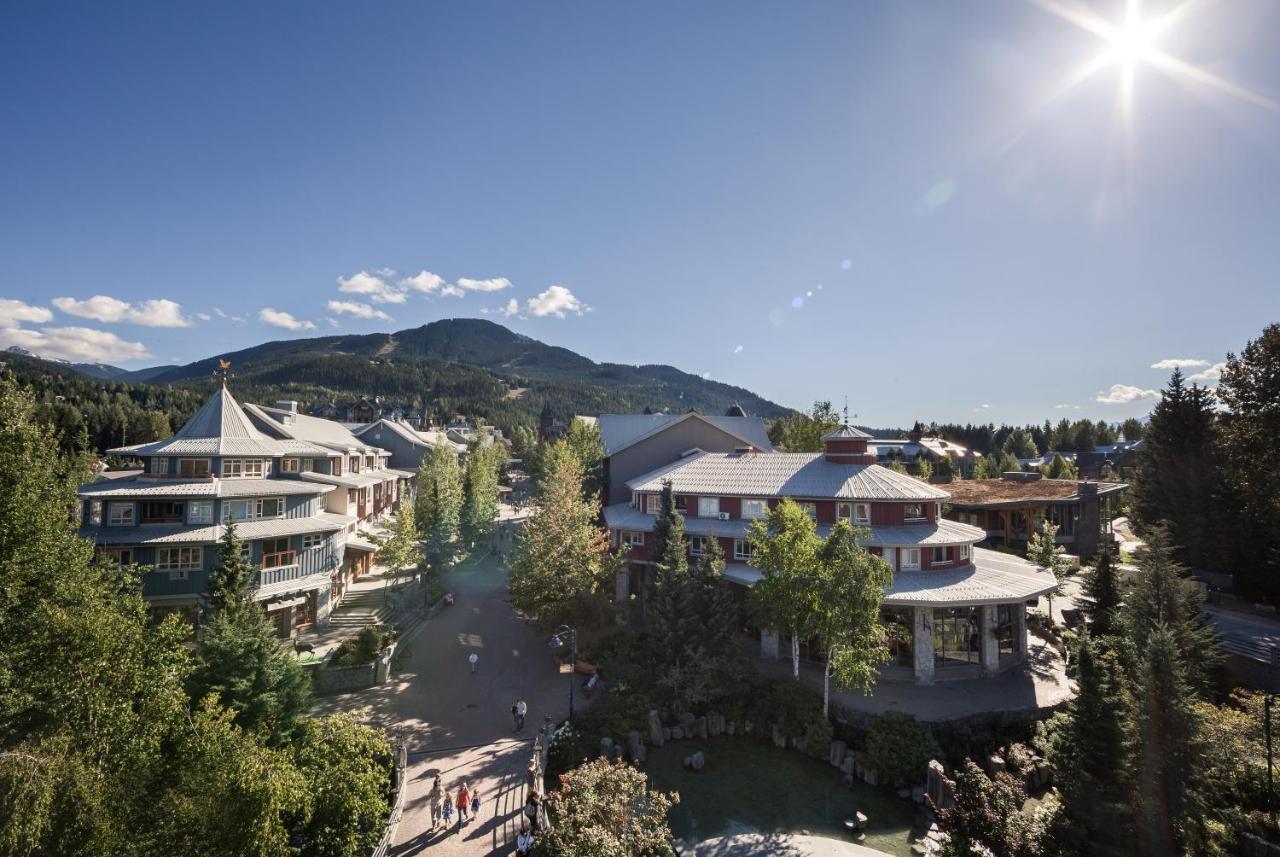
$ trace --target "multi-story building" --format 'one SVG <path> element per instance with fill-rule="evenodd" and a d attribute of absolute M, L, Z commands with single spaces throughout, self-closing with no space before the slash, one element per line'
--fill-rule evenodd
<path fill-rule="evenodd" d="M 880 671 L 883 678 L 913 679 L 918 682 L 996 674 L 1023 661 L 1027 647 L 1026 604 L 1055 588 L 1052 573 L 1011 556 L 974 547 L 987 533 L 978 527 L 944 519 L 941 506 L 950 498 L 947 491 L 877 464 L 865 433 L 844 425 L 824 437 L 824 453 L 764 453 L 748 445 L 731 452 L 694 451 L 625 482 L 630 499 L 605 507 L 605 518 L 615 545 L 627 548 L 629 564 L 618 580 L 618 596 L 643 593 L 653 572 L 654 557 L 650 553 L 653 526 L 664 484 L 671 483 L 677 507 L 684 515 L 691 559 L 700 556 L 710 538 L 718 540 L 727 562 L 725 578 L 737 587 L 740 597 L 763 576 L 752 564 L 747 528 L 786 497 L 798 502 L 816 522 L 820 536 L 841 520 L 869 531 L 864 543 L 871 552 L 884 557 L 894 571 L 893 585 L 884 593 L 883 618 L 890 630 L 891 661 Z M 778 637 L 767 629 L 755 629 L 766 655 L 778 655 Z"/>
<path fill-rule="evenodd" d="M 350 533 L 368 509 L 349 502 L 346 486 L 336 481 L 350 465 L 348 453 L 283 432 L 270 434 L 254 422 L 223 385 L 172 438 L 110 450 L 142 460 L 143 471 L 133 476 L 81 486 L 82 536 L 95 542 L 100 552 L 122 563 L 149 566 L 143 577 L 143 596 L 157 612 L 183 611 L 198 625 L 210 575 L 218 561 L 218 543 L 228 522 L 234 521 L 248 559 L 258 567 L 254 593 L 282 637 L 291 635 L 297 627 L 326 623 L 329 611 L 341 594 L 341 571 Z"/>

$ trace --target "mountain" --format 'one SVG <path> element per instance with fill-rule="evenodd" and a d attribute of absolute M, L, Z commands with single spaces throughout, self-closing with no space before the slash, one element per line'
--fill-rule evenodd
<path fill-rule="evenodd" d="M 74 363 L 64 360 L 44 357 L 18 346 L 9 346 L 4 353 L 31 358 L 70 368 L 90 377 L 105 380 L 123 382 L 144 383 L 157 375 L 175 368 L 173 365 L 143 368 L 138 370 L 129 370 L 103 363 Z"/>
<path fill-rule="evenodd" d="M 242 383 L 280 385 L 294 382 L 357 394 L 403 395 L 394 376 L 417 370 L 427 372 L 435 383 L 448 382 L 450 373 L 467 367 L 502 379 L 512 391 L 542 391 L 581 413 L 597 413 L 614 408 L 624 410 L 697 408 L 709 413 L 722 413 L 734 400 L 751 413 L 771 419 L 791 411 L 742 388 L 708 380 L 664 364 L 635 366 L 596 362 L 565 348 L 549 345 L 484 319 L 450 319 L 388 334 L 342 335 L 270 342 L 177 367 L 161 367 L 145 381 L 155 384 L 176 383 L 209 378 L 221 359 L 229 360 Z M 384 367 L 386 387 L 366 368 L 372 362 Z M 471 376 L 468 383 L 481 383 L 481 377 Z"/>

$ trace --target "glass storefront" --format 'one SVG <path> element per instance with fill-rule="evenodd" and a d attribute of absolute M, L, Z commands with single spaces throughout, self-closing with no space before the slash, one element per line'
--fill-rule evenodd
<path fill-rule="evenodd" d="M 914 668 L 913 637 L 913 612 L 911 608 L 882 607 L 880 620 L 886 631 L 886 645 L 890 654 L 889 665 Z"/>
<path fill-rule="evenodd" d="M 997 605 L 996 630 L 999 655 L 1006 655 L 1016 654 L 1019 650 L 1020 642 L 1018 631 L 1018 615 L 1024 608 L 1020 602 L 1016 604 Z"/>
<path fill-rule="evenodd" d="M 973 607 L 935 608 L 933 612 L 934 653 L 936 668 L 980 663 L 980 638 L 978 608 Z"/>

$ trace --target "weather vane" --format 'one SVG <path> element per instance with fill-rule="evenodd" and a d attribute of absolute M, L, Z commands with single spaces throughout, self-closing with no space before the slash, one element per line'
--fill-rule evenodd
<path fill-rule="evenodd" d="M 231 362 L 218 357 L 218 368 L 212 372 L 212 377 L 221 381 L 221 386 L 225 389 L 229 378 L 234 378 L 235 374 L 231 369 Z"/>

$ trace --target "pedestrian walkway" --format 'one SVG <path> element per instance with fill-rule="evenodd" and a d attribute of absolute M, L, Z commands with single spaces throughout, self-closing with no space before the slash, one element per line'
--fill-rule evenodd
<path fill-rule="evenodd" d="M 391 624 L 396 618 L 395 599 L 387 598 L 395 583 L 389 579 L 386 567 L 375 563 L 371 572 L 349 584 L 341 602 L 331 611 L 328 626 L 304 629 L 296 635 L 296 644 L 312 646 L 312 656 L 320 658 L 365 627 L 375 624 Z M 402 575 L 398 599 L 403 605 L 412 602 L 413 596 L 408 593 L 418 591 L 416 585 L 408 583 L 410 577 Z"/>
<path fill-rule="evenodd" d="M 545 717 L 561 720 L 567 713 L 568 675 L 560 673 L 546 637 L 514 614 L 508 601 L 507 569 L 495 555 L 450 571 L 444 579 L 456 600 L 420 627 L 401 666 L 387 685 L 319 700 L 316 713 L 349 712 L 405 742 L 410 755 L 410 777 L 404 818 L 399 826 L 392 851 L 394 855 L 426 854 L 447 857 L 511 853 L 525 797 L 523 775 L 532 750 L 532 739 Z M 483 799 L 480 819 L 450 833 L 432 832 L 426 796 L 437 773 L 452 792 L 464 781 L 480 787 Z M 524 733 L 516 736 L 509 706 L 520 695 L 530 706 Z M 476 673 L 471 674 L 467 655 L 478 654 Z M 512 526 L 506 513 L 503 526 Z"/>

